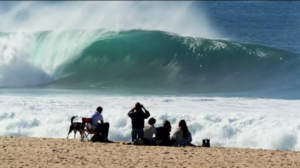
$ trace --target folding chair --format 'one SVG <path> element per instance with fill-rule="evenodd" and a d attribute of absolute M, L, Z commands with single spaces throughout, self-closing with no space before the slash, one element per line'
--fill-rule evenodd
<path fill-rule="evenodd" d="M 82 123 L 83 123 L 85 127 L 84 128 L 84 134 L 85 138 L 89 141 L 91 140 L 91 135 L 95 134 L 96 133 L 95 131 L 91 129 L 92 123 L 92 119 L 90 118 L 82 118 Z"/>

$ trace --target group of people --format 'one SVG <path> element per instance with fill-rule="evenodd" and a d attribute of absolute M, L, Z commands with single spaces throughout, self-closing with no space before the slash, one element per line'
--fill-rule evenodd
<path fill-rule="evenodd" d="M 150 119 L 150 114 L 148 110 L 141 104 L 137 102 L 134 107 L 128 113 L 128 115 L 131 119 L 132 126 L 131 137 L 131 144 L 137 144 L 137 142 L 147 145 L 175 146 L 186 146 L 192 142 L 192 137 L 190 132 L 186 124 L 185 120 L 180 120 L 178 125 L 171 137 L 170 133 L 172 128 L 170 123 L 168 120 L 164 120 L 161 127 L 155 127 L 156 120 L 152 116 Z M 104 138 L 103 142 L 112 142 L 107 139 L 109 130 L 109 123 L 104 123 L 103 117 L 101 113 L 103 109 L 100 107 L 98 107 L 96 112 L 92 116 L 92 128 Z M 145 119 L 149 118 L 148 123 L 145 126 Z"/>

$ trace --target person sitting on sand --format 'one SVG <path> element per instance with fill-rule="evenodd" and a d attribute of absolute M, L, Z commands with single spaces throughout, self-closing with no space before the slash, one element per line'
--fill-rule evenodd
<path fill-rule="evenodd" d="M 151 117 L 153 118 L 151 118 L 148 120 L 148 124 L 144 127 L 144 135 L 143 140 L 146 145 L 150 145 L 153 144 L 153 134 L 157 133 L 156 132 L 156 129 L 154 125 L 156 122 L 155 118 Z"/>
<path fill-rule="evenodd" d="M 176 140 L 175 141 L 173 145 L 174 146 L 186 146 L 186 145 L 191 143 L 192 142 L 192 138 L 191 133 L 190 133 L 186 124 L 185 120 L 180 120 L 179 124 L 174 133 L 172 139 Z"/>
<path fill-rule="evenodd" d="M 150 115 L 149 111 L 146 110 L 145 107 L 138 102 L 134 105 L 136 106 L 128 112 L 128 116 L 131 118 L 132 124 L 132 133 L 131 131 L 132 138 L 132 142 L 134 142 L 138 135 L 138 138 L 143 138 L 144 134 L 144 129 L 143 131 L 144 125 L 144 119 L 147 119 Z"/>
<path fill-rule="evenodd" d="M 98 106 L 100 107 L 97 107 L 96 112 L 92 115 L 91 120 L 92 118 L 92 124 L 91 129 L 96 131 L 96 134 L 101 134 L 102 137 L 104 142 L 112 142 L 108 140 L 108 138 L 109 126 L 110 126 L 108 122 L 104 123 L 104 120 L 102 115 L 102 111 L 103 111 L 102 107 Z"/>
<path fill-rule="evenodd" d="M 156 128 L 156 133 L 155 142 L 157 145 L 164 146 L 172 146 L 173 143 L 172 143 L 170 139 L 171 125 L 169 121 L 168 120 L 164 120 L 162 125 L 164 126 Z"/>

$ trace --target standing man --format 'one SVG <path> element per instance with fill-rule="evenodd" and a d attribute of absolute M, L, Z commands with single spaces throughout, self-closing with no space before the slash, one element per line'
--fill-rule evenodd
<path fill-rule="evenodd" d="M 150 114 L 145 108 L 145 107 L 138 102 L 137 102 L 132 110 L 129 111 L 128 115 L 131 119 L 132 123 L 132 133 L 131 131 L 132 138 L 132 142 L 134 142 L 138 135 L 138 138 L 143 138 L 144 134 L 144 129 L 143 131 L 144 125 L 144 119 L 147 119 L 150 115 Z"/>
<path fill-rule="evenodd" d="M 102 107 L 99 106 L 96 110 L 96 112 L 92 115 L 91 120 L 92 118 L 92 129 L 96 131 L 96 134 L 101 134 L 102 137 L 104 142 L 112 142 L 108 140 L 109 124 L 108 122 L 104 123 L 103 117 L 102 115 L 102 111 L 103 111 Z"/>

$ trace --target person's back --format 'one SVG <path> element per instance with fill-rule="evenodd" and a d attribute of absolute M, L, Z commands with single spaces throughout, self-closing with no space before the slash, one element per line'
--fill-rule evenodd
<path fill-rule="evenodd" d="M 167 120 L 166 120 L 163 122 L 163 126 L 161 127 L 156 128 L 156 138 L 155 136 L 156 143 L 157 145 L 166 146 L 170 146 L 172 145 L 170 140 L 170 136 L 171 126 L 169 121 Z"/>
<path fill-rule="evenodd" d="M 128 114 L 132 121 L 132 129 L 140 129 L 144 128 L 144 120 L 148 118 L 150 115 L 148 111 L 146 111 L 146 113 L 138 111 L 133 112 L 135 111 L 131 112 L 133 113 Z"/>
<path fill-rule="evenodd" d="M 176 141 L 173 143 L 173 146 L 186 146 L 186 145 L 191 143 L 192 141 L 192 137 L 190 131 L 189 131 L 187 126 L 185 120 L 180 120 L 179 124 L 173 135 L 173 139 Z"/>
<path fill-rule="evenodd" d="M 144 128 L 144 138 L 146 138 L 150 140 L 152 139 L 154 133 L 155 134 L 156 133 L 156 129 L 154 125 L 151 125 L 147 124 Z"/>
<path fill-rule="evenodd" d="M 99 119 L 101 121 L 102 120 L 103 122 L 103 117 L 101 113 L 97 111 L 91 116 L 92 122 L 92 124 L 91 129 L 94 130 L 97 128 L 99 123 L 98 124 Z"/>
<path fill-rule="evenodd" d="M 170 134 L 169 133 L 164 127 L 159 127 L 157 128 L 156 129 L 156 140 L 161 140 L 162 141 L 167 140 Z"/>
<path fill-rule="evenodd" d="M 183 138 L 183 132 L 181 128 L 182 127 L 177 127 L 174 133 L 173 132 L 173 136 L 172 136 L 176 143 L 180 144 L 182 142 Z"/>

